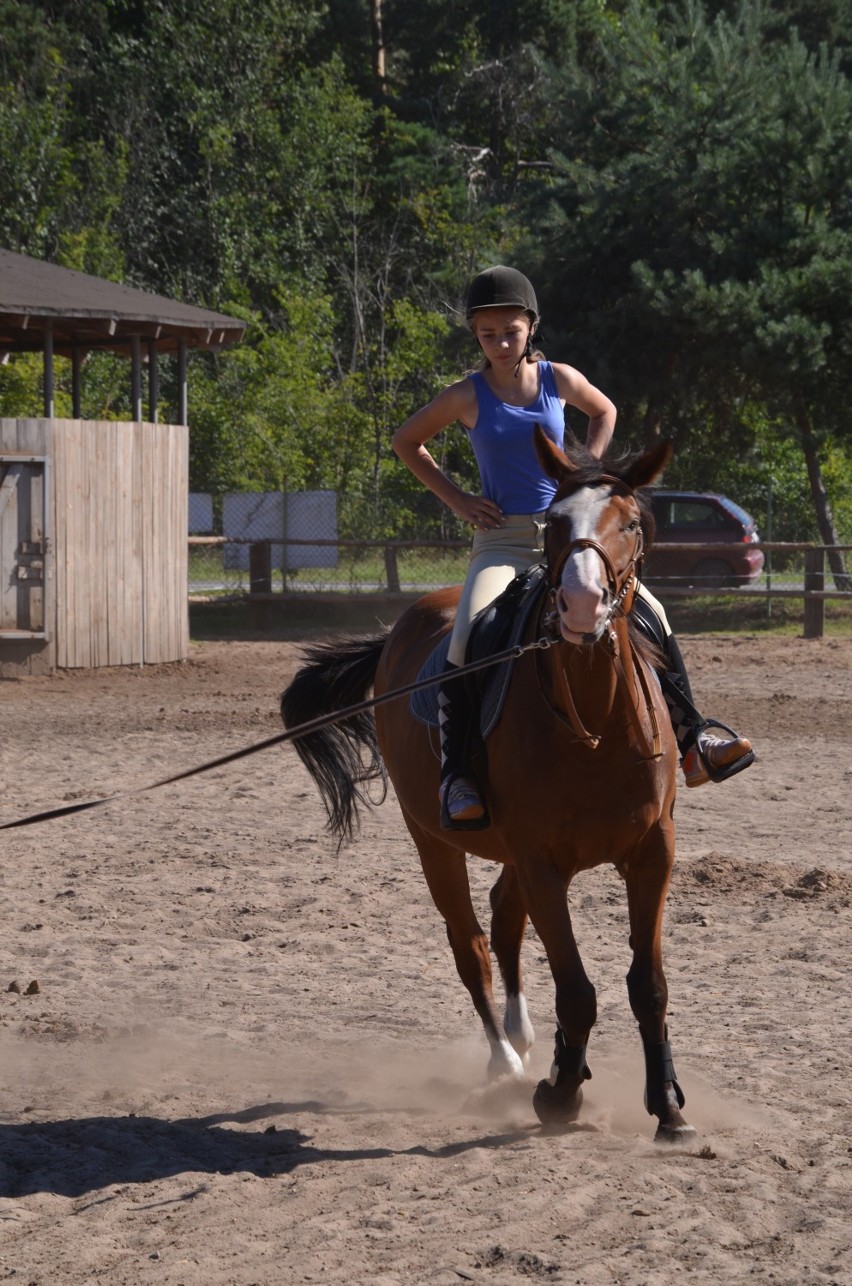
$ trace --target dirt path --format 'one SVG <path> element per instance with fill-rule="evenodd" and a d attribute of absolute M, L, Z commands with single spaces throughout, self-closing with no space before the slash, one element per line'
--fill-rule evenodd
<path fill-rule="evenodd" d="M 683 642 L 702 707 L 754 737 L 760 763 L 726 785 L 679 794 L 679 857 L 665 928 L 672 1040 L 698 1142 L 684 1153 L 656 1149 L 641 1099 L 641 1049 L 626 999 L 627 916 L 620 881 L 607 869 L 580 878 L 572 891 L 578 940 L 600 1000 L 584 1117 L 568 1135 L 544 1135 L 531 1112 L 531 1086 L 484 1088 L 487 1049 L 454 970 L 443 932 L 393 801 L 369 816 L 359 841 L 338 854 L 324 837 L 315 792 L 289 747 L 198 778 L 43 826 L 2 832 L 0 1280 L 47 1284 L 360 1282 L 658 1284 L 686 1275 L 700 1283 L 852 1281 L 852 1004 L 850 990 L 852 640 L 687 639 Z M 195 645 L 190 663 L 160 669 L 77 673 L 0 684 L 1 822 L 70 800 L 126 791 L 279 730 L 276 698 L 297 664 L 294 644 L 233 642 Z M 551 979 L 532 933 L 525 954 L 536 1045 L 531 1076 L 547 1073 L 553 1028 Z M 494 869 L 478 862 L 470 868 L 482 912 Z"/>

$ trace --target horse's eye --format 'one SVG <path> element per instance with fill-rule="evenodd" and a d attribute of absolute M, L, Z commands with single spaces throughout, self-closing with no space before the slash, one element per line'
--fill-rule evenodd
<path fill-rule="evenodd" d="M 640 524 L 640 518 L 635 518 L 628 524 L 625 530 L 628 532 L 635 532 L 639 528 Z"/>

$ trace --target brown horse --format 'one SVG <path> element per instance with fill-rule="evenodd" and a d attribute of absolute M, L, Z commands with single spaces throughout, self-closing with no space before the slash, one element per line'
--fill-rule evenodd
<path fill-rule="evenodd" d="M 520 949 L 528 915 L 545 948 L 555 984 L 556 1046 L 550 1078 L 539 1082 L 532 1101 L 542 1123 L 571 1122 L 581 1106 L 588 1036 L 596 1018 L 596 995 L 578 954 L 567 903 L 567 888 L 577 873 L 610 861 L 626 882 L 632 961 L 627 977 L 629 1000 L 643 1040 L 646 1064 L 646 1108 L 659 1122 L 657 1138 L 676 1140 L 695 1133 L 682 1116 L 683 1096 L 675 1076 L 666 1027 L 667 987 L 662 965 L 661 926 L 675 847 L 673 819 L 676 750 L 662 693 L 653 673 L 654 651 L 636 635 L 630 617 L 646 514 L 635 492 L 661 474 L 670 453 L 665 445 L 617 466 L 570 459 L 536 431 L 541 464 L 559 486 L 547 517 L 545 545 L 550 588 L 540 617 L 528 627 L 531 641 L 552 629 L 554 646 L 528 652 L 517 660 L 504 707 L 477 768 L 489 804 L 490 824 L 478 832 L 441 830 L 438 803 L 439 760 L 434 729 L 412 717 L 408 700 L 396 699 L 294 743 L 322 792 L 332 831 L 342 838 L 352 831 L 365 781 L 390 776 L 435 904 L 444 919 L 458 972 L 482 1021 L 491 1049 L 489 1072 L 522 1076 L 533 1037 L 522 986 Z M 282 714 L 288 727 L 364 699 L 372 685 L 376 697 L 414 681 L 426 658 L 452 624 L 458 588 L 426 595 L 405 612 L 388 635 L 318 644 L 282 698 Z M 502 1019 L 495 1004 L 488 941 L 473 911 L 465 861 L 467 852 L 504 865 L 491 893 L 491 942 L 507 995 Z"/>

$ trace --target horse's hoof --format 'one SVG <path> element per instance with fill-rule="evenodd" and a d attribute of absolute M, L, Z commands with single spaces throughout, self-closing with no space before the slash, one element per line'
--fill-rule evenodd
<path fill-rule="evenodd" d="M 654 1141 L 663 1144 L 679 1146 L 691 1144 L 697 1137 L 697 1131 L 689 1124 L 684 1122 L 679 1125 L 666 1125 L 660 1124 L 657 1130 Z"/>
<path fill-rule="evenodd" d="M 533 1098 L 533 1108 L 541 1124 L 546 1126 L 570 1124 L 576 1120 L 579 1114 L 583 1098 L 582 1088 L 578 1087 L 567 1097 L 565 1090 L 551 1084 L 549 1080 L 544 1079 L 538 1082 Z"/>

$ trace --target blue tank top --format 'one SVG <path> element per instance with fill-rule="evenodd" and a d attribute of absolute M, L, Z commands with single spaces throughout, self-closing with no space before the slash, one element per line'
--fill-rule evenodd
<path fill-rule="evenodd" d="M 479 371 L 471 375 L 477 394 L 478 415 L 475 427 L 468 431 L 480 472 L 484 496 L 494 501 L 505 514 L 530 514 L 546 510 L 556 492 L 556 484 L 542 472 L 533 443 L 533 429 L 537 422 L 556 446 L 563 447 L 565 423 L 563 406 L 557 391 L 551 362 L 538 361 L 540 383 L 538 397 L 529 405 L 521 407 L 500 401 Z"/>

